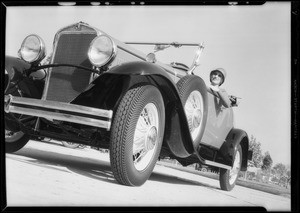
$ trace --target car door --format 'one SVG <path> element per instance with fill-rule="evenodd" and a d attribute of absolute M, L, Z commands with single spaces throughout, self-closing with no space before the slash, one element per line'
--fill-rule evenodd
<path fill-rule="evenodd" d="M 229 132 L 233 127 L 233 111 L 231 107 L 227 108 L 223 106 L 219 98 L 213 94 L 209 89 L 208 91 L 208 114 L 207 121 L 203 136 L 201 142 L 201 144 L 207 145 L 219 149 L 222 145 L 225 140 L 225 139 Z"/>

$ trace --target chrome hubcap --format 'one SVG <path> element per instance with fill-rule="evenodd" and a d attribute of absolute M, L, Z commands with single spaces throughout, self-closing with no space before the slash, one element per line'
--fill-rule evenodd
<path fill-rule="evenodd" d="M 196 90 L 191 93 L 190 94 L 187 100 L 184 109 L 185 107 L 185 111 L 187 118 L 190 132 L 193 140 L 195 140 L 197 137 L 199 135 L 202 124 L 203 118 L 203 111 L 204 107 L 203 100 L 201 93 L 198 91 Z"/>
<path fill-rule="evenodd" d="M 158 110 L 156 106 L 152 103 L 148 103 L 144 108 L 141 113 L 137 122 L 137 123 L 134 135 L 133 148 L 133 160 L 135 168 L 139 171 L 143 170 L 148 166 L 156 152 L 158 140 L 159 118 Z"/>
<path fill-rule="evenodd" d="M 145 151 L 149 151 L 153 149 L 155 146 L 155 145 L 157 138 L 157 128 L 154 126 L 152 126 L 148 131 L 147 135 L 146 133 L 145 145 L 144 143 L 145 149 Z"/>
<path fill-rule="evenodd" d="M 192 125 L 194 129 L 198 128 L 200 126 L 202 118 L 202 113 L 200 109 L 195 109 L 193 113 L 192 121 Z"/>

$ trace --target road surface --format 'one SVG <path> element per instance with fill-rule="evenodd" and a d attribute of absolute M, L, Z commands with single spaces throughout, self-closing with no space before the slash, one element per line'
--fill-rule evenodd
<path fill-rule="evenodd" d="M 24 206 L 109 206 L 191 206 L 195 207 L 208 206 L 217 207 L 221 206 L 258 207 L 263 207 L 270 211 L 291 211 L 290 199 L 285 197 L 275 195 L 247 188 L 241 186 L 237 186 L 230 192 L 220 190 L 218 181 L 216 180 L 166 167 L 162 165 L 157 164 L 150 178 L 145 184 L 140 187 L 130 187 L 121 185 L 116 182 L 111 171 L 109 160 L 109 155 L 90 148 L 78 149 L 72 149 L 64 147 L 59 143 L 30 141 L 24 148 L 13 154 L 6 154 L 7 207 Z"/>

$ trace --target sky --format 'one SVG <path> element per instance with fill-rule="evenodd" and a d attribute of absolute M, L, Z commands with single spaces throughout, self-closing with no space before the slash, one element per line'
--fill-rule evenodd
<path fill-rule="evenodd" d="M 235 127 L 246 131 L 249 136 L 253 135 L 261 144 L 263 154 L 268 151 L 273 161 L 273 166 L 277 163 L 290 165 L 291 155 L 291 91 L 291 66 L 290 62 L 291 56 L 291 26 L 291 2 L 268 2 L 260 6 L 144 6 L 108 6 L 104 5 L 96 6 L 13 6 L 7 7 L 6 22 L 6 55 L 17 56 L 17 52 L 24 38 L 30 34 L 36 34 L 43 38 L 46 44 L 47 53 L 51 53 L 54 35 L 60 29 L 66 26 L 81 21 L 85 22 L 103 31 L 117 39 L 124 42 L 161 42 L 204 43 L 205 48 L 202 54 L 199 67 L 195 69 L 195 74 L 200 76 L 209 85 L 209 72 L 215 68 L 222 67 L 228 72 L 225 82 L 222 86 L 228 93 L 242 98 L 239 106 L 234 108 Z M 190 47 L 184 48 L 170 48 L 157 54 L 157 59 L 166 64 L 174 61 L 184 63 L 190 66 L 193 60 L 195 49 Z M 153 50 L 148 46 L 133 46 L 147 54 Z"/>

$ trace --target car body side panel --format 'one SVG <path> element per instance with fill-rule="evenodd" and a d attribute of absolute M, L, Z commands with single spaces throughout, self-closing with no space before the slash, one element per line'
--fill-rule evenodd
<path fill-rule="evenodd" d="M 225 108 L 222 104 L 219 98 L 208 92 L 208 116 L 205 131 L 204 129 L 204 134 L 202 138 L 201 143 L 202 144 L 208 145 L 218 149 L 221 147 L 225 140 L 228 134 L 233 127 L 233 111 L 231 107 L 229 108 Z"/>

